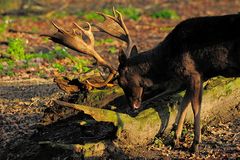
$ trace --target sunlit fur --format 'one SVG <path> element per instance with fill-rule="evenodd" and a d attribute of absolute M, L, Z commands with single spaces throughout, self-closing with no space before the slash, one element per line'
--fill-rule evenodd
<path fill-rule="evenodd" d="M 118 70 L 120 75 L 119 82 L 129 100 L 130 106 L 136 109 L 140 107 L 140 102 L 134 102 L 136 99 L 141 100 L 143 92 L 154 84 L 163 84 L 170 81 L 177 82 L 186 89 L 186 94 L 180 108 L 180 120 L 177 120 L 178 127 L 176 133 L 176 139 L 178 140 L 181 134 L 182 126 L 185 116 L 185 107 L 191 102 L 194 114 L 194 142 L 191 148 L 195 151 L 198 151 L 198 145 L 201 141 L 200 124 L 200 116 L 202 92 L 202 83 L 209 78 L 220 75 L 227 77 L 236 77 L 240 76 L 240 14 L 234 14 L 234 15 L 203 17 L 194 18 L 186 20 L 177 25 L 161 43 L 154 48 L 129 58 L 122 58 Z M 142 93 L 136 93 L 140 88 L 143 89 Z M 179 91 L 178 87 L 175 91 Z M 133 90 L 133 87 L 138 89 Z"/>

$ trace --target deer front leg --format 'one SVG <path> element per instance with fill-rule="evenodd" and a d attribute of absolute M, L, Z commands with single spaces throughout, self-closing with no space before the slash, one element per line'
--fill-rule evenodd
<path fill-rule="evenodd" d="M 187 110 L 187 106 L 189 105 L 191 98 L 190 91 L 191 90 L 187 89 L 182 101 L 180 105 L 180 106 L 176 120 L 176 125 L 177 123 L 176 128 L 177 126 L 175 133 L 174 147 L 177 148 L 179 147 L 179 139 L 181 136 L 182 131 L 184 122 L 186 116 Z"/>
<path fill-rule="evenodd" d="M 201 135 L 200 118 L 201 107 L 202 95 L 202 83 L 201 78 L 199 74 L 194 74 L 191 81 L 192 81 L 191 85 L 192 91 L 192 97 L 191 101 L 194 117 L 194 138 L 193 143 L 191 147 L 191 151 L 198 153 L 199 151 L 199 143 L 201 143 Z"/>

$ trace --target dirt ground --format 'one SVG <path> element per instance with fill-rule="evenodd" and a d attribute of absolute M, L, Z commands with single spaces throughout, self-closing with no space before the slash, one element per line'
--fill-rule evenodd
<path fill-rule="evenodd" d="M 69 143 L 79 143 L 92 142 L 107 139 L 114 139 L 113 134 L 114 128 L 111 124 L 97 123 L 90 127 L 80 126 L 73 122 L 92 118 L 81 113 L 54 105 L 51 100 L 69 96 L 65 93 L 63 93 L 53 81 L 53 76 L 46 63 L 42 68 L 47 74 L 44 78 L 40 78 L 32 72 L 27 72 L 24 70 L 17 70 L 16 77 L 5 76 L 1 76 L 0 85 L 0 160 L 31 159 L 83 159 L 80 155 L 76 155 L 71 152 L 59 150 L 51 152 L 47 152 L 41 148 L 38 142 L 48 140 Z M 115 151 L 109 151 L 102 157 L 98 159 L 240 159 L 240 116 L 233 117 L 231 121 L 217 124 L 212 124 L 202 129 L 203 134 L 201 147 L 201 151 L 199 156 L 189 153 L 188 149 L 192 140 L 193 131 L 191 126 L 187 124 L 182 140 L 181 149 L 173 149 L 171 143 L 158 144 L 156 139 L 155 143 L 143 147 L 138 147 L 133 150 L 128 148 L 123 148 L 117 153 L 112 153 Z M 147 13 L 156 8 L 170 8 L 176 10 L 181 19 L 172 20 L 160 19 L 152 19 L 151 17 L 143 15 L 139 21 L 126 20 L 126 24 L 130 31 L 134 41 L 138 44 L 140 50 L 145 50 L 158 44 L 170 31 L 162 29 L 168 27 L 173 27 L 182 20 L 190 17 L 212 15 L 221 15 L 239 12 L 240 4 L 240 0 L 206 0 L 192 1 L 188 0 L 178 1 L 164 1 L 159 0 L 141 1 L 133 0 L 129 2 L 121 1 L 109 1 L 109 5 L 116 3 L 124 5 L 130 2 L 134 6 L 141 8 Z M 23 30 L 28 30 L 28 26 L 35 26 L 45 33 L 49 31 L 50 22 L 43 19 L 36 21 L 29 19 L 24 20 L 20 18 L 15 20 L 12 26 L 16 29 Z M 6 37 L 23 37 L 28 39 L 28 45 L 34 48 L 40 47 L 51 48 L 52 43 L 45 43 L 39 36 L 35 35 L 20 33 L 6 33 Z M 95 10 L 104 7 L 103 3 L 96 1 L 99 6 L 93 5 L 93 2 L 86 5 L 73 0 L 70 7 L 83 8 L 87 10 Z M 117 55 L 110 56 L 104 52 L 106 47 L 101 47 L 97 50 L 102 53 L 103 57 L 116 65 Z M 56 20 L 61 24 L 74 21 L 78 17 L 69 16 Z M 43 128 L 42 124 L 49 124 Z M 235 107 L 240 111 L 240 106 Z M 2 50 L 5 46 L 0 46 Z M 69 135 L 64 137 L 61 135 Z"/>
<path fill-rule="evenodd" d="M 1 149 L 0 151 L 1 159 L 56 159 L 73 158 L 73 153 L 65 151 L 54 151 L 51 153 L 47 153 L 45 149 L 43 153 L 38 141 L 55 141 L 67 143 L 83 143 L 107 139 L 112 139 L 113 132 L 114 128 L 111 124 L 101 123 L 96 124 L 90 127 L 85 127 L 77 125 L 76 121 L 91 119 L 91 118 L 81 113 L 78 113 L 72 110 L 55 107 L 54 108 L 51 99 L 56 99 L 60 97 L 64 97 L 64 93 L 50 80 L 36 79 L 31 80 L 4 82 L 0 82 L 1 96 L 0 102 L 1 104 L 1 138 L 0 143 Z M 198 159 L 234 159 L 239 157 L 240 145 L 240 126 L 240 121 L 239 117 L 233 117 L 232 121 L 226 123 L 212 124 L 203 129 L 203 142 L 201 145 L 201 150 L 199 158 L 188 152 L 192 139 L 193 130 L 191 126 L 187 125 L 184 131 L 184 135 L 182 139 L 181 149 L 173 149 L 171 143 L 162 144 L 154 143 L 144 147 L 138 147 L 133 150 L 128 148 L 122 148 L 121 159 L 159 159 L 164 158 L 183 159 L 187 158 Z M 116 153 L 111 153 L 110 151 L 103 157 L 99 159 L 116 159 Z M 55 122 L 42 128 L 41 124 L 46 123 L 50 123 Z"/>

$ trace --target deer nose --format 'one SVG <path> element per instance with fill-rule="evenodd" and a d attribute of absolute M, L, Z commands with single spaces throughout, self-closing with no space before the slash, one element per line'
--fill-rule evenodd
<path fill-rule="evenodd" d="M 141 105 L 141 101 L 137 100 L 135 101 L 134 101 L 132 105 L 133 109 L 139 109 Z"/>
<path fill-rule="evenodd" d="M 138 109 L 140 107 L 138 106 L 134 103 L 133 106 L 134 109 Z"/>

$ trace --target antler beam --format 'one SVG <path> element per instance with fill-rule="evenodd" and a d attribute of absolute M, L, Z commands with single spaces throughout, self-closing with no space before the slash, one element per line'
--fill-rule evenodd
<path fill-rule="evenodd" d="M 109 68 L 110 72 L 109 76 L 107 78 L 104 82 L 94 84 L 87 81 L 88 84 L 94 87 L 102 87 L 106 85 L 110 81 L 111 81 L 116 74 L 117 72 L 111 65 L 100 56 L 94 48 L 94 41 L 95 43 L 93 32 L 92 34 L 92 29 L 91 25 L 87 22 L 86 23 L 88 27 L 85 29 L 73 22 L 74 28 L 71 29 L 71 31 L 67 31 L 63 28 L 57 25 L 56 23 L 52 22 L 54 26 L 58 31 L 52 35 L 47 35 L 51 40 L 55 42 L 63 45 L 74 50 L 91 56 L 95 58 L 99 64 L 105 67 Z M 121 13 L 113 8 L 113 16 L 104 14 L 105 13 L 98 13 L 98 14 L 103 16 L 104 17 L 104 21 L 96 24 L 95 25 L 99 30 L 106 33 L 127 43 L 127 47 L 126 54 L 129 55 L 132 47 L 135 44 L 133 44 L 130 36 L 122 17 Z M 84 41 L 82 36 L 87 37 L 88 41 Z"/>

